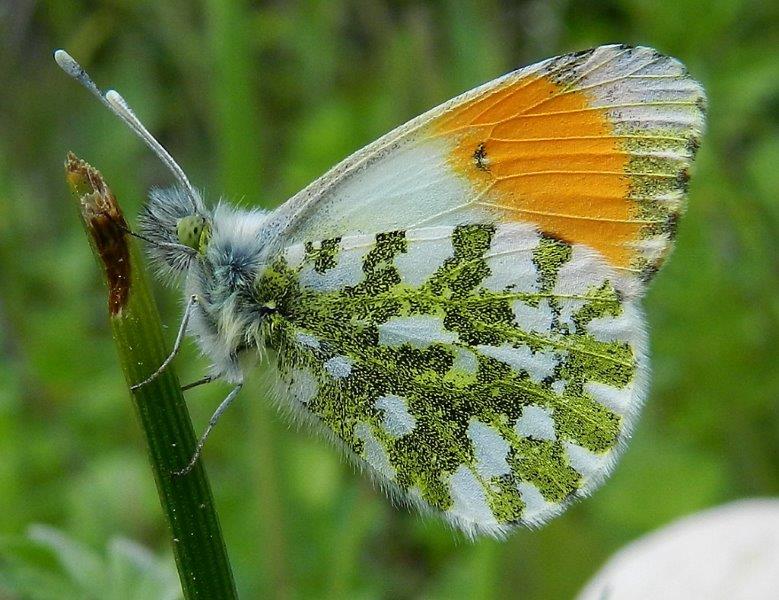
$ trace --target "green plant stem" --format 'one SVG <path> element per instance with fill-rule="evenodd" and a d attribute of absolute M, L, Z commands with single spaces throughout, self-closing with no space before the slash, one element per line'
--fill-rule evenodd
<path fill-rule="evenodd" d="M 160 500 L 172 538 L 172 545 L 184 596 L 188 599 L 224 599 L 237 598 L 235 587 L 210 488 L 201 459 L 187 476 L 177 476 L 172 473 L 187 464 L 194 451 L 196 439 L 178 379 L 171 367 L 150 383 L 130 393 L 146 440 L 150 460 Z M 161 364 L 168 354 L 159 314 L 149 289 L 142 261 L 134 240 L 126 234 L 126 225 L 118 204 L 97 170 L 69 153 L 66 165 L 66 177 L 75 199 L 91 245 L 109 287 L 109 319 L 128 386 L 144 380 Z"/>

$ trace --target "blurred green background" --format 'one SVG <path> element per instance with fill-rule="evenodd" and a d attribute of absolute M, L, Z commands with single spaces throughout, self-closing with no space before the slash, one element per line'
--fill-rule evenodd
<path fill-rule="evenodd" d="M 779 494 L 779 200 L 779 4 L 761 1 L 628 0 L 603 2 L 382 2 L 371 1 L 267 2 L 114 0 L 110 2 L 16 0 L 0 6 L 0 587 L 42 569 L 65 598 L 69 592 L 44 552 L 19 559 L 21 538 L 33 522 L 51 525 L 98 554 L 118 535 L 150 547 L 170 570 L 172 562 L 152 478 L 107 325 L 105 294 L 63 179 L 65 151 L 72 150 L 102 170 L 132 220 L 150 186 L 171 184 L 170 175 L 136 138 L 52 62 L 51 50 L 64 46 L 89 69 L 100 86 L 117 87 L 213 202 L 221 195 L 248 205 L 275 206 L 346 155 L 423 110 L 507 71 L 559 53 L 611 42 L 644 43 L 682 59 L 710 93 L 709 125 L 692 180 L 688 215 L 681 222 L 677 250 L 646 298 L 654 371 L 651 395 L 632 442 L 612 479 L 599 491 L 539 531 L 520 531 L 504 542 L 468 542 L 438 522 L 395 509 L 329 447 L 283 422 L 263 398 L 262 376 L 253 380 L 210 439 L 205 457 L 241 597 L 316 598 L 570 598 L 613 551 L 630 540 L 677 517 L 734 498 Z M 199 431 L 227 388 L 218 384 L 190 393 L 192 414 Z M 180 316 L 179 292 L 157 286 L 171 342 Z M 206 365 L 190 343 L 176 365 L 183 382 L 200 377 Z"/>

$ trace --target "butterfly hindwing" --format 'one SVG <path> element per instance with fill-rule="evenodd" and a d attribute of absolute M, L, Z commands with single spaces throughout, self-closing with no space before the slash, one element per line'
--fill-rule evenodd
<path fill-rule="evenodd" d="M 703 130 L 705 95 L 679 62 L 649 48 L 614 45 L 561 56 L 506 75 L 434 108 L 352 155 L 279 208 L 267 221 L 281 250 L 258 279 L 257 296 L 270 310 L 262 339 L 276 354 L 281 401 L 296 415 L 315 424 L 398 498 L 438 513 L 467 533 L 501 535 L 517 524 L 538 525 L 561 511 L 569 501 L 592 491 L 609 473 L 646 393 L 645 327 L 639 303 L 647 283 L 668 256 L 684 204 L 689 170 Z"/>
<path fill-rule="evenodd" d="M 607 474 L 643 397 L 643 324 L 634 283 L 585 246 L 563 242 L 523 223 L 426 227 L 334 238 L 290 246 L 256 284 L 259 301 L 273 304 L 264 341 L 275 351 L 282 397 L 294 414 L 313 422 L 369 470 L 380 483 L 409 501 L 438 512 L 469 534 L 484 533 L 499 535 L 517 524 L 540 524 L 555 514 L 571 499 L 586 493 Z"/>

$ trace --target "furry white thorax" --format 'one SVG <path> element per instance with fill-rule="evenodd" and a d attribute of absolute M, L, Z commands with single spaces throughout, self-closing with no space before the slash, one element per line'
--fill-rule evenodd
<path fill-rule="evenodd" d="M 183 275 L 185 279 L 185 299 L 195 295 L 197 299 L 188 327 L 188 333 L 195 338 L 202 353 L 212 361 L 211 374 L 233 383 L 243 381 L 245 372 L 259 360 L 258 350 L 262 350 L 262 308 L 252 298 L 255 282 L 275 249 L 273 230 L 266 226 L 270 212 L 258 209 L 241 210 L 221 202 L 211 211 L 198 202 L 197 213 L 204 217 L 211 227 L 211 235 L 204 252 L 194 255 L 183 248 L 177 250 L 176 225 L 178 220 L 195 212 L 190 201 L 179 188 L 164 190 L 153 190 L 140 220 L 143 234 L 152 242 L 149 252 L 164 274 Z"/>
<path fill-rule="evenodd" d="M 189 329 L 195 337 L 202 352 L 212 360 L 214 374 L 221 374 L 227 381 L 236 382 L 243 380 L 244 371 L 254 365 L 259 358 L 258 350 L 262 350 L 262 315 L 256 302 L 252 300 L 255 280 L 263 271 L 272 247 L 272 238 L 263 226 L 270 212 L 259 210 L 238 210 L 221 202 L 212 213 L 212 236 L 204 256 L 192 262 L 187 275 L 186 294 L 196 294 L 200 300 Z"/>

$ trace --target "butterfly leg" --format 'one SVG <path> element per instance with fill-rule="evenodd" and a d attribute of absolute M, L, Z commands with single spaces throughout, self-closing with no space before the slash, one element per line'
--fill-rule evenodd
<path fill-rule="evenodd" d="M 198 441 L 193 455 L 188 464 L 183 468 L 173 472 L 174 475 L 181 476 L 188 474 L 194 467 L 201 453 L 207 439 L 213 429 L 221 416 L 237 396 L 243 385 L 242 381 L 236 385 L 218 407 L 210 419 L 208 425 Z"/>
<path fill-rule="evenodd" d="M 185 391 L 202 385 L 207 384 L 219 379 L 220 375 L 207 375 L 200 379 L 185 385 L 181 387 L 181 391 Z"/>
<path fill-rule="evenodd" d="M 131 386 L 131 390 L 136 390 L 154 380 L 168 367 L 180 350 L 187 328 L 190 317 L 198 300 L 196 295 L 191 295 L 185 308 L 184 313 L 174 345 L 173 349 L 167 358 L 163 362 L 158 369 L 147 378 L 141 382 Z"/>

